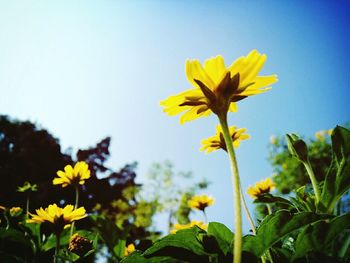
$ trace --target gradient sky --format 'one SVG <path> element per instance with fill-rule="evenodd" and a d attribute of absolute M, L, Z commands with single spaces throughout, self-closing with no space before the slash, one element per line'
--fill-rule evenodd
<path fill-rule="evenodd" d="M 232 194 L 228 159 L 223 151 L 207 155 L 199 152 L 200 141 L 214 133 L 217 119 L 213 116 L 181 125 L 178 117 L 168 117 L 163 113 L 158 101 L 191 87 L 185 77 L 184 66 L 187 58 L 195 58 L 201 61 L 219 54 L 223 55 L 228 65 L 239 56 L 245 55 L 254 49 L 266 54 L 268 59 L 261 74 L 278 74 L 279 82 L 267 93 L 249 98 L 239 103 L 239 113 L 230 115 L 230 124 L 248 128 L 251 139 L 243 142 L 237 152 L 240 172 L 244 189 L 255 182 L 271 175 L 272 170 L 267 161 L 269 137 L 273 134 L 282 135 L 288 132 L 295 132 L 308 136 L 321 129 L 328 129 L 349 120 L 350 18 L 350 5 L 348 1 L 190 1 L 111 1 L 0 1 L 0 113 L 23 120 L 30 120 L 46 128 L 58 138 L 65 149 L 71 146 L 75 149 L 90 146 L 106 136 L 112 136 L 111 159 L 108 164 L 115 169 L 135 160 L 139 162 L 138 180 L 142 181 L 151 163 L 168 159 L 174 163 L 177 170 L 193 171 L 196 181 L 204 177 L 213 183 L 206 192 L 216 197 L 216 205 L 208 209 L 208 221 L 220 221 L 232 228 L 233 218 Z"/>

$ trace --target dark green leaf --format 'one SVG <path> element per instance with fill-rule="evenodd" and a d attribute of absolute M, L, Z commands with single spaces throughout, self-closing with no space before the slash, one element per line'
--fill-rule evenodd
<path fill-rule="evenodd" d="M 15 229 L 11 229 L 0 228 L 0 239 L 2 242 L 3 243 L 9 242 L 10 243 L 15 243 L 20 247 L 24 247 L 31 250 L 33 249 L 32 243 L 30 241 L 23 233 Z"/>
<path fill-rule="evenodd" d="M 311 212 L 302 212 L 293 214 L 285 210 L 281 210 L 277 212 L 266 217 L 260 225 L 257 231 L 256 236 L 245 236 L 243 244 L 243 250 L 249 251 L 253 253 L 258 257 L 259 257 L 268 249 L 275 243 L 288 234 L 309 224 L 317 221 L 326 219 L 332 217 L 331 215 L 323 214 L 322 215 Z"/>
<path fill-rule="evenodd" d="M 294 259 L 304 256 L 309 252 L 314 251 L 322 252 L 326 252 L 329 247 L 330 243 L 335 239 L 335 237 L 345 230 L 350 226 L 350 213 L 344 215 L 333 218 L 329 222 L 325 221 L 320 221 L 310 225 L 305 228 L 298 236 L 296 243 L 296 250 L 294 255 Z"/>
<path fill-rule="evenodd" d="M 293 204 L 288 200 L 284 198 L 276 196 L 271 195 L 273 194 L 265 193 L 267 194 L 262 194 L 258 196 L 259 197 L 254 200 L 254 203 L 280 203 L 285 204 L 291 206 L 293 206 Z"/>
<path fill-rule="evenodd" d="M 123 259 L 120 263 L 162 263 L 181 263 L 182 261 L 169 257 L 164 256 L 158 257 L 147 258 L 143 257 L 141 252 L 139 251 L 135 251 L 127 257 Z"/>
<path fill-rule="evenodd" d="M 350 186 L 350 132 L 349 130 L 339 126 L 337 126 L 334 130 L 332 134 L 332 145 L 333 155 L 331 165 L 327 173 L 322 191 L 320 204 L 318 209 L 325 212 L 332 213 L 336 204 L 345 192 L 349 190 Z"/>
<path fill-rule="evenodd" d="M 282 248 L 271 248 L 270 250 L 270 254 L 273 260 L 273 262 L 281 262 L 286 263 L 291 262 L 292 254 L 288 249 Z"/>

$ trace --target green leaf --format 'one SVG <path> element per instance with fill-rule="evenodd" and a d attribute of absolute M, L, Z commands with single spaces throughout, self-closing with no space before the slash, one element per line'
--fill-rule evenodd
<path fill-rule="evenodd" d="M 350 226 L 350 213 L 333 218 L 329 221 L 320 221 L 310 225 L 305 228 L 298 236 L 296 243 L 296 250 L 294 255 L 294 259 L 296 259 L 305 256 L 309 252 L 323 252 L 323 253 L 327 251 L 331 242 L 335 239 L 335 237 L 345 230 Z"/>
<path fill-rule="evenodd" d="M 114 245 L 113 250 L 114 254 L 119 258 L 125 257 L 124 256 L 124 255 L 126 244 L 126 240 L 118 240 L 118 242 Z"/>
<path fill-rule="evenodd" d="M 219 246 L 224 255 L 228 254 L 227 253 L 232 251 L 232 246 L 234 235 L 226 226 L 220 223 L 216 222 L 210 222 L 208 226 L 208 234 L 213 235 L 216 239 Z"/>
<path fill-rule="evenodd" d="M 135 251 L 127 257 L 123 259 L 120 263 L 136 263 L 134 262 L 141 263 L 179 263 L 184 262 L 173 258 L 172 258 L 164 256 L 160 257 L 156 257 L 148 258 L 143 257 L 141 252 L 139 251 Z"/>
<path fill-rule="evenodd" d="M 11 242 L 15 243 L 20 246 L 25 247 L 31 250 L 33 249 L 32 243 L 30 241 L 23 233 L 15 229 L 10 229 L 0 228 L 0 240 L 3 242 Z"/>
<path fill-rule="evenodd" d="M 24 261 L 30 261 L 30 259 L 33 255 L 35 250 L 33 245 L 34 245 L 31 241 L 29 237 L 25 236 L 25 234 L 15 229 L 0 228 L 0 250 L 5 258 L 11 255 L 15 255 L 14 258 L 22 258 L 21 262 Z M 1 262 L 7 262 L 6 260 Z"/>
<path fill-rule="evenodd" d="M 262 222 L 257 230 L 256 236 L 249 235 L 244 237 L 243 250 L 251 252 L 258 257 L 262 256 L 264 252 L 268 249 L 274 244 L 286 235 L 311 223 L 321 220 L 327 219 L 333 216 L 324 214 L 318 214 L 311 212 L 302 212 L 293 214 L 285 210 L 281 210 L 277 212 L 266 217 Z"/>
<path fill-rule="evenodd" d="M 290 201 L 284 198 L 277 196 L 275 196 L 269 193 L 265 193 L 258 196 L 259 197 L 254 200 L 254 203 L 278 203 L 285 204 L 289 206 L 294 206 Z"/>
<path fill-rule="evenodd" d="M 332 134 L 332 148 L 333 152 L 332 161 L 329 169 L 327 173 L 322 191 L 320 203 L 318 207 L 320 211 L 331 213 L 333 212 L 335 206 L 344 193 L 350 189 L 350 132 L 348 129 L 338 126 L 334 130 Z"/>
<path fill-rule="evenodd" d="M 285 262 L 283 263 L 291 262 L 292 254 L 288 249 L 282 248 L 271 248 L 270 251 L 271 256 L 273 260 L 273 262 Z"/>
<path fill-rule="evenodd" d="M 56 236 L 57 235 L 51 234 L 45 241 L 41 248 L 43 251 L 47 251 L 56 247 Z M 62 246 L 66 246 L 69 244 L 70 236 L 70 228 L 66 228 L 62 233 L 60 237 L 60 245 Z"/>
<path fill-rule="evenodd" d="M 145 257 L 158 256 L 169 256 L 186 260 L 190 259 L 193 260 L 193 259 L 200 260 L 200 256 L 204 256 L 209 255 L 204 249 L 199 239 L 201 234 L 206 234 L 206 232 L 195 226 L 189 229 L 180 230 L 174 234 L 171 234 L 155 242 L 152 247 L 148 248 L 143 254 Z"/>

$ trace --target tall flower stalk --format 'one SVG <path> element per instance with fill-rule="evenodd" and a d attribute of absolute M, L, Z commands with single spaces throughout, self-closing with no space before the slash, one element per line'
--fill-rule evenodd
<path fill-rule="evenodd" d="M 233 142 L 230 134 L 228 125 L 227 120 L 227 115 L 219 117 L 220 124 L 222 128 L 224 140 L 225 140 L 226 146 L 230 161 L 231 166 L 232 178 L 233 193 L 234 199 L 235 226 L 234 247 L 234 262 L 241 262 L 242 240 L 242 220 L 241 203 L 241 199 L 240 180 L 237 162 L 235 152 L 233 146 Z"/>
<path fill-rule="evenodd" d="M 78 185 L 75 185 L 75 204 L 74 209 L 77 209 L 78 208 L 79 200 L 79 189 Z M 73 222 L 71 226 L 70 233 L 70 237 L 74 236 L 73 235 L 74 230 L 75 226 L 75 222 Z"/>
<path fill-rule="evenodd" d="M 209 152 L 222 148 L 227 151 L 230 160 L 232 175 L 232 181 L 234 197 L 235 225 L 234 262 L 238 263 L 241 261 L 242 241 L 242 232 L 241 199 L 240 180 L 234 147 L 238 147 L 240 140 L 247 139 L 247 135 L 244 136 L 245 129 L 236 129 L 235 126 L 229 127 L 227 120 L 227 116 L 228 112 L 237 112 L 237 102 L 250 96 L 262 93 L 270 89 L 268 86 L 277 81 L 277 75 L 263 76 L 257 76 L 265 62 L 266 56 L 261 54 L 257 51 L 253 50 L 245 57 L 240 57 L 228 67 L 225 66 L 223 57 L 219 56 L 206 60 L 203 67 L 198 60 L 188 60 L 186 63 L 186 75 L 193 88 L 172 96 L 161 102 L 161 104 L 164 108 L 164 112 L 171 116 L 183 113 L 180 119 L 181 124 L 198 118 L 204 116 L 208 116 L 212 113 L 216 114 L 219 119 L 220 125 L 216 135 L 207 139 L 202 142 L 203 145 L 202 150 Z"/>
<path fill-rule="evenodd" d="M 26 195 L 26 214 L 27 218 L 29 216 L 30 204 L 30 197 L 32 192 L 37 192 L 37 186 L 36 184 L 32 184 L 28 182 L 25 182 L 24 185 L 17 188 L 17 192 L 25 193 Z"/>

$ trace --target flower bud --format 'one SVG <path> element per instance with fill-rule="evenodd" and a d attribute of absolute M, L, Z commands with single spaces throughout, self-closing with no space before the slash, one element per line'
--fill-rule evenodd
<path fill-rule="evenodd" d="M 308 160 L 308 149 L 306 144 L 298 135 L 294 134 L 287 134 L 286 136 L 288 145 L 289 153 L 290 151 L 291 155 L 297 158 L 301 161 L 303 162 L 307 162 Z"/>
<path fill-rule="evenodd" d="M 69 251 L 81 256 L 85 255 L 88 251 L 92 250 L 92 241 L 88 239 L 78 235 L 79 234 L 75 234 L 71 237 L 68 249 Z"/>

